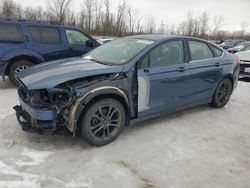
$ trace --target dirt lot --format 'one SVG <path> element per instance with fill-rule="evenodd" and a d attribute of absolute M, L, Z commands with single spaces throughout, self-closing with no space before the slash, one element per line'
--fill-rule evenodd
<path fill-rule="evenodd" d="M 22 132 L 11 107 L 17 104 L 16 90 L 7 83 L 0 82 L 0 187 L 32 187 L 49 187 L 54 188 L 58 187 L 111 188 L 184 188 L 213 188 L 217 187 L 234 188 L 245 188 L 250 187 L 250 83 L 240 82 L 228 105 L 222 109 L 214 109 L 204 106 L 156 119 L 144 122 L 133 127 L 126 128 L 122 135 L 114 142 L 104 147 L 95 147 L 87 145 L 79 138 L 74 139 L 68 135 L 39 135 Z"/>

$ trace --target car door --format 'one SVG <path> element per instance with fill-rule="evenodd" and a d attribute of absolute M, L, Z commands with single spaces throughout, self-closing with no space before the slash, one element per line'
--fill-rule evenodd
<path fill-rule="evenodd" d="M 45 61 L 49 61 L 57 59 L 59 59 L 67 57 L 67 55 L 65 52 L 65 46 L 63 42 L 59 28 L 55 27 L 46 26 L 28 25 L 26 29 L 28 30 L 29 36 L 25 36 L 28 40 L 27 47 L 30 49 L 35 51 L 40 54 L 44 57 Z"/>
<path fill-rule="evenodd" d="M 80 56 L 88 52 L 93 49 L 95 44 L 94 43 L 91 38 L 90 38 L 82 32 L 78 30 L 74 29 L 65 29 L 67 41 L 68 41 L 68 55 L 69 57 Z"/>
<path fill-rule="evenodd" d="M 206 100 L 210 100 L 218 83 L 223 77 L 223 67 L 227 62 L 223 57 L 222 59 L 223 52 L 222 50 L 214 46 L 202 41 L 196 40 L 190 40 L 188 41 L 190 52 L 190 76 L 189 83 L 190 87 L 189 94 L 190 92 L 189 103 L 193 103 Z"/>
<path fill-rule="evenodd" d="M 187 82 L 187 78 L 189 74 L 188 69 L 189 64 L 185 62 L 184 44 L 182 40 L 176 40 L 167 41 L 157 46 L 148 53 L 138 64 L 138 114 L 139 118 L 141 118 L 156 114 L 161 112 L 174 110 L 174 108 L 187 104 L 187 98 L 186 94 L 188 87 Z"/>

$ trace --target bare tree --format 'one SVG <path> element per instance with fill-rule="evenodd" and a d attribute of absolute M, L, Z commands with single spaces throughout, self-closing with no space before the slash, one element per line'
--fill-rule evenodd
<path fill-rule="evenodd" d="M 190 11 L 189 11 L 187 16 L 186 25 L 186 34 L 190 35 L 190 37 L 193 33 L 195 22 L 194 18 L 193 17 L 193 13 Z"/>
<path fill-rule="evenodd" d="M 4 0 L 2 4 L 2 5 L 1 15 L 4 17 L 16 17 L 15 8 L 16 10 L 16 4 L 12 1 L 14 0 Z"/>
<path fill-rule="evenodd" d="M 146 17 L 145 24 L 145 31 L 143 32 L 151 34 L 155 32 L 155 28 L 156 26 L 154 17 L 150 14 Z"/>
<path fill-rule="evenodd" d="M 110 0 L 104 0 L 105 13 L 104 13 L 105 15 L 102 23 L 103 33 L 104 35 L 108 34 L 106 33 L 109 32 L 111 28 L 110 19 L 111 15 L 110 10 L 111 3 Z"/>
<path fill-rule="evenodd" d="M 243 38 L 245 34 L 248 27 L 248 24 L 246 23 L 242 23 L 241 26 L 240 33 L 240 37 Z"/>
<path fill-rule="evenodd" d="M 128 28 L 129 32 L 133 35 L 135 31 L 137 21 L 138 17 L 137 11 L 130 6 L 127 7 L 128 19 Z"/>
<path fill-rule="evenodd" d="M 86 14 L 86 20 L 87 18 L 86 24 L 86 28 L 89 33 L 91 31 L 92 21 L 93 15 L 94 1 L 92 0 L 83 0 L 85 10 Z"/>
<path fill-rule="evenodd" d="M 214 36 L 216 33 L 217 32 L 224 26 L 224 17 L 221 15 L 217 16 L 215 16 L 213 22 L 213 26 L 212 31 L 210 35 L 210 37 L 214 37 Z"/>
<path fill-rule="evenodd" d="M 127 11 L 127 7 L 128 9 L 126 2 L 122 2 L 124 3 L 118 5 L 117 12 L 116 24 L 115 26 L 116 32 L 118 36 L 122 36 L 124 32 L 125 34 L 126 32 L 126 25 Z"/>
<path fill-rule="evenodd" d="M 113 36 L 122 36 L 130 34 L 157 33 L 162 33 L 197 36 L 205 39 L 210 38 L 223 40 L 227 38 L 240 38 L 250 40 L 250 33 L 247 33 L 247 29 L 248 25 L 244 23 L 241 24 L 241 29 L 233 31 L 229 31 L 223 30 L 224 20 L 223 16 L 215 16 L 210 24 L 209 16 L 207 11 L 202 12 L 202 14 L 198 16 L 194 16 L 192 12 L 189 11 L 185 20 L 179 24 L 173 25 L 168 25 L 163 22 L 157 27 L 153 16 L 149 14 L 142 16 L 131 6 L 124 1 L 119 4 L 116 11 L 111 11 L 111 0 L 82 0 L 83 6 L 81 10 L 77 13 L 69 9 L 73 0 L 48 0 L 48 9 L 46 10 L 40 7 L 35 8 L 29 7 L 22 7 L 20 3 L 16 3 L 12 0 L 0 0 L 0 17 L 11 17 L 41 20 L 57 21 L 63 24 L 65 24 L 78 27 L 87 31 L 92 34 L 99 35 L 99 34 Z"/>
<path fill-rule="evenodd" d="M 26 7 L 24 10 L 24 15 L 26 19 L 32 20 L 36 20 L 37 18 L 37 14 L 36 10 L 30 7 Z"/>
<path fill-rule="evenodd" d="M 191 32 L 193 36 L 197 36 L 196 37 L 200 36 L 201 30 L 201 23 L 199 19 L 197 18 L 193 20 L 193 29 L 192 30 L 194 31 Z"/>
<path fill-rule="evenodd" d="M 201 15 L 199 20 L 200 22 L 200 36 L 205 37 L 208 31 L 209 27 L 209 16 L 207 11 L 204 11 Z"/>
<path fill-rule="evenodd" d="M 69 10 L 70 6 L 71 6 L 72 0 L 47 0 L 49 11 L 53 16 L 53 13 L 56 19 L 59 23 L 64 24 L 65 22 L 66 15 L 68 10 Z"/>
<path fill-rule="evenodd" d="M 100 34 L 101 27 L 102 23 L 102 19 L 104 15 L 102 11 L 103 5 L 101 1 L 99 0 L 95 0 L 94 7 L 94 19 L 95 17 L 94 24 L 96 34 Z"/>
<path fill-rule="evenodd" d="M 166 33 L 166 27 L 164 23 L 162 21 L 161 23 L 158 29 L 157 28 L 157 33 L 162 34 Z"/>

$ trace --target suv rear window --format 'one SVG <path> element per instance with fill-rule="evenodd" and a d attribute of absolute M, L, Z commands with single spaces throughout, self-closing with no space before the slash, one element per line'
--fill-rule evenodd
<path fill-rule="evenodd" d="M 54 44 L 59 44 L 61 40 L 60 39 L 60 35 L 58 29 L 54 28 L 45 27 L 41 27 L 29 26 L 29 31 L 31 35 L 32 40 L 37 43 Z"/>
<path fill-rule="evenodd" d="M 4 41 L 17 42 L 22 42 L 23 40 L 22 33 L 19 25 L 13 24 L 0 24 L 0 41 Z"/>

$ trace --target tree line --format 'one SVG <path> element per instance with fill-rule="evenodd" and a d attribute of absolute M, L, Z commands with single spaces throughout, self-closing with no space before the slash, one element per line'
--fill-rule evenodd
<path fill-rule="evenodd" d="M 72 6 L 73 0 L 47 0 L 47 8 L 38 7 L 34 8 L 30 7 L 23 7 L 18 3 L 16 3 L 12 0 L 3 0 L 0 4 L 0 17 L 14 18 L 32 20 L 48 21 L 80 28 L 88 32 L 93 35 L 110 36 L 122 36 L 138 34 L 150 34 L 154 33 L 163 34 L 169 34 L 186 35 L 199 37 L 212 40 L 237 39 L 243 39 L 250 40 L 250 33 L 247 33 L 247 29 L 248 25 L 244 23 L 241 24 L 241 29 L 236 31 L 227 31 L 222 29 L 225 25 L 225 21 L 223 15 L 210 16 L 207 11 L 202 12 L 202 14 L 198 16 L 194 16 L 192 11 L 188 12 L 185 20 L 178 24 L 172 25 L 162 22 L 158 27 L 154 18 L 151 14 L 141 16 L 140 12 L 124 1 L 117 6 L 115 11 L 111 11 L 111 0 L 82 0 L 80 5 L 81 9 L 78 13 L 72 10 Z"/>

